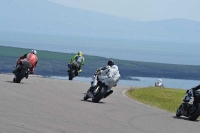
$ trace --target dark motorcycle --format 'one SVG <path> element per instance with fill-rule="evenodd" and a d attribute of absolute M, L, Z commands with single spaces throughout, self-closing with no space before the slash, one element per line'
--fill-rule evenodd
<path fill-rule="evenodd" d="M 22 82 L 21 81 L 24 77 L 27 78 L 28 78 L 28 77 L 30 73 L 31 72 L 29 68 L 30 68 L 30 63 L 28 62 L 24 62 L 23 65 L 21 65 L 19 69 L 16 71 L 15 76 L 13 79 L 13 82 L 18 83 Z"/>
<path fill-rule="evenodd" d="M 91 82 L 91 87 L 87 90 L 86 94 L 85 94 L 83 99 L 86 100 L 90 98 L 92 99 L 92 102 L 98 103 L 101 99 L 105 98 L 111 94 L 112 92 L 113 94 L 113 90 L 110 89 L 110 88 L 100 81 L 99 82 L 98 80 L 97 85 L 94 89 L 92 86 L 93 82 Z M 96 77 L 94 78 L 97 78 L 97 74 Z"/>
<path fill-rule="evenodd" d="M 68 74 L 69 80 L 74 80 L 72 79 L 78 75 L 78 63 L 74 62 L 70 64 L 68 64 L 68 66 L 70 70 L 69 69 Z"/>
<path fill-rule="evenodd" d="M 188 92 L 188 90 L 184 98 L 182 103 L 177 110 L 176 115 L 178 117 L 182 116 L 182 115 L 189 118 L 189 120 L 194 121 L 200 116 L 200 92 L 198 91 Z M 193 97 L 195 98 L 192 98 Z"/>

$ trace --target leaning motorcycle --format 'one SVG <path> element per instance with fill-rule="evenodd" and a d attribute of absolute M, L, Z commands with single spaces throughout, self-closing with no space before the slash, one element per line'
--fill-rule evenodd
<path fill-rule="evenodd" d="M 78 63 L 74 62 L 70 63 L 72 64 L 68 64 L 68 66 L 70 70 L 69 69 L 68 74 L 69 80 L 73 80 L 74 76 L 75 78 L 77 74 L 78 76 Z"/>
<path fill-rule="evenodd" d="M 97 84 L 95 88 L 92 87 L 93 81 L 91 83 L 91 87 L 89 88 L 85 94 L 83 99 L 86 100 L 90 98 L 92 99 L 92 102 L 98 103 L 101 99 L 105 98 L 111 94 L 112 92 L 113 94 L 113 90 L 110 89 L 109 86 L 107 86 L 103 83 L 101 81 L 97 81 Z M 96 74 L 94 77 L 94 78 L 98 78 Z"/>
<path fill-rule="evenodd" d="M 199 91 L 195 91 L 191 92 L 192 91 L 187 91 L 187 92 L 184 98 L 182 103 L 177 110 L 176 115 L 178 117 L 182 116 L 182 115 L 189 118 L 189 120 L 194 121 L 200 116 L 200 93 Z"/>
<path fill-rule="evenodd" d="M 22 79 L 26 77 L 27 79 L 30 73 L 31 72 L 29 68 L 30 68 L 31 64 L 30 63 L 26 61 L 22 61 L 21 66 L 17 71 L 15 74 L 14 79 L 13 77 L 13 82 L 18 83 L 20 83 Z"/>

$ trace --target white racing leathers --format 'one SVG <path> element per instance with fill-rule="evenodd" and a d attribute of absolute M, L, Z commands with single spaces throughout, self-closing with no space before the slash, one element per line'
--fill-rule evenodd
<path fill-rule="evenodd" d="M 93 87 L 97 85 L 97 79 L 99 80 L 111 89 L 111 88 L 116 86 L 120 78 L 119 70 L 118 69 L 114 69 L 110 67 L 109 67 L 105 70 L 101 70 L 100 74 L 98 75 L 98 79 L 96 75 L 93 80 L 93 85 L 92 85 Z"/>

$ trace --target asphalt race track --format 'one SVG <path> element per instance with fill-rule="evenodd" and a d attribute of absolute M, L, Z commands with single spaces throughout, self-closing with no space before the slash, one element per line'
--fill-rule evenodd
<path fill-rule="evenodd" d="M 92 103 L 89 98 L 88 102 L 82 100 L 85 92 L 89 88 L 90 84 L 89 82 L 72 81 L 43 78 L 35 75 L 31 76 L 27 79 L 23 79 L 21 83 L 17 84 L 12 82 L 13 76 L 12 74 L 0 74 L 0 133 L 200 133 L 200 121 L 189 121 L 186 117 L 176 118 L 175 114 L 155 108 L 142 104 L 126 96 L 123 92 L 131 87 L 129 86 L 118 86 L 112 89 L 114 90 L 113 94 L 97 103 Z"/>

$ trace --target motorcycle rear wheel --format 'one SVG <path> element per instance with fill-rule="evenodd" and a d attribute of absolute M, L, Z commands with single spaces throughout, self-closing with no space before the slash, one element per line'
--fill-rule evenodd
<path fill-rule="evenodd" d="M 199 117 L 200 113 L 200 104 L 196 104 L 198 105 L 193 105 L 193 106 L 189 112 L 189 117 L 188 115 L 189 120 L 194 121 Z"/>
<path fill-rule="evenodd" d="M 73 79 L 75 76 L 75 70 L 71 70 L 68 72 L 69 78 L 69 80 L 73 80 Z"/>
<path fill-rule="evenodd" d="M 94 97 L 93 99 L 92 97 L 92 101 L 96 103 L 97 103 L 103 98 L 106 93 L 107 90 L 105 89 L 107 88 L 101 87 L 99 88 L 99 92 L 96 93 Z"/>
<path fill-rule="evenodd" d="M 25 76 L 25 70 L 23 69 L 21 69 L 17 74 L 15 78 L 15 82 L 18 83 L 22 82 L 21 81 Z"/>

